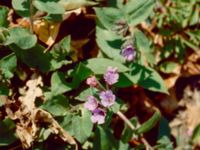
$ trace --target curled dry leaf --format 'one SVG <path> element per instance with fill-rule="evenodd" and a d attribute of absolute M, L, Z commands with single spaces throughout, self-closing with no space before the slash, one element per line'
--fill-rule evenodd
<path fill-rule="evenodd" d="M 76 146 L 77 148 L 74 138 L 67 133 L 56 121 L 49 113 L 41 109 L 37 108 L 36 109 L 35 102 L 36 98 L 39 97 L 43 96 L 42 89 L 41 91 L 41 86 L 43 86 L 42 78 L 36 74 L 31 75 L 31 79 L 27 81 L 25 88 L 27 90 L 25 90 L 23 95 L 19 97 L 19 101 L 15 100 L 11 100 L 7 99 L 5 105 L 5 109 L 7 114 L 11 119 L 16 120 L 16 132 L 18 137 L 21 141 L 24 148 L 29 148 L 31 147 L 33 142 L 38 138 L 38 133 L 41 124 L 46 124 L 52 132 L 52 133 L 57 134 L 61 137 L 64 141 Z"/>
<path fill-rule="evenodd" d="M 30 112 L 35 108 L 35 103 L 34 103 L 36 98 L 39 97 L 41 97 L 43 94 L 41 89 L 40 86 L 43 86 L 42 80 L 41 76 L 36 76 L 38 75 L 34 74 L 30 77 L 32 78 L 28 81 L 27 80 L 26 87 L 28 88 L 24 96 L 19 97 L 19 99 L 24 106 L 26 107 L 27 111 L 31 111 Z"/>
<path fill-rule="evenodd" d="M 76 142 L 73 137 L 69 135 L 70 134 L 66 132 L 58 123 L 52 116 L 51 114 L 41 109 L 36 109 L 34 115 L 34 120 L 37 124 L 37 122 L 42 122 L 48 124 L 49 126 L 48 125 L 49 129 L 53 132 L 51 133 L 57 134 L 66 142 L 70 143 L 68 144 L 76 145 L 77 147 Z"/>

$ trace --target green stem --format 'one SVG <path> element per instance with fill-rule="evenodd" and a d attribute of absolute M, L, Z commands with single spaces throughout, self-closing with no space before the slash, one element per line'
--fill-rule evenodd
<path fill-rule="evenodd" d="M 133 125 L 129 120 L 122 112 L 118 111 L 116 114 L 124 121 L 133 132 L 135 132 L 136 129 Z M 146 139 L 142 137 L 142 139 L 141 139 L 146 148 L 146 150 L 153 150 L 153 149 Z"/>

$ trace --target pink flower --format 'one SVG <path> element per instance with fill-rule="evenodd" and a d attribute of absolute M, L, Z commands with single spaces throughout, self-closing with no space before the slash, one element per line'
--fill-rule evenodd
<path fill-rule="evenodd" d="M 104 110 L 100 108 L 95 108 L 97 109 L 93 110 L 91 118 L 91 120 L 93 123 L 102 124 L 105 122 L 106 113 L 105 110 Z"/>
<path fill-rule="evenodd" d="M 86 84 L 92 87 L 96 87 L 98 83 L 96 77 L 94 76 L 89 77 L 86 81 Z"/>
<path fill-rule="evenodd" d="M 106 84 L 112 85 L 116 83 L 118 81 L 119 77 L 118 71 L 117 68 L 114 68 L 109 66 L 107 69 L 106 73 L 104 75 L 104 80 L 108 83 Z"/>
<path fill-rule="evenodd" d="M 95 110 L 98 106 L 98 102 L 96 98 L 93 96 L 88 96 L 87 100 L 88 98 L 88 101 L 84 103 L 84 107 L 89 110 L 91 111 Z"/>
<path fill-rule="evenodd" d="M 136 55 L 136 53 L 135 49 L 132 44 L 129 44 L 129 45 L 122 49 L 121 54 L 127 61 L 131 61 L 135 59 Z"/>
<path fill-rule="evenodd" d="M 103 91 L 99 94 L 101 101 L 101 103 L 104 107 L 108 107 L 112 106 L 115 102 L 116 97 L 111 90 L 106 90 L 108 91 Z"/>

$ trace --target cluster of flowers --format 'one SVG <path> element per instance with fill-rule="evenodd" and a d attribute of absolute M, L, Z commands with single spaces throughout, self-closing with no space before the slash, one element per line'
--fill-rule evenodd
<path fill-rule="evenodd" d="M 113 105 L 115 103 L 116 97 L 110 89 L 106 89 L 104 90 L 100 90 L 100 92 L 98 94 L 98 98 L 92 95 L 91 95 L 87 97 L 87 101 L 84 103 L 84 107 L 92 112 L 91 120 L 93 123 L 102 124 L 105 122 L 106 113 L 106 109 L 107 109 Z M 106 72 L 104 75 L 104 79 L 107 85 L 109 85 L 109 87 L 117 82 L 118 82 L 119 76 L 119 74 L 117 68 L 109 67 L 108 67 Z M 97 80 L 95 76 L 94 76 L 87 78 L 86 83 L 91 87 L 96 88 L 99 86 L 99 82 Z"/>

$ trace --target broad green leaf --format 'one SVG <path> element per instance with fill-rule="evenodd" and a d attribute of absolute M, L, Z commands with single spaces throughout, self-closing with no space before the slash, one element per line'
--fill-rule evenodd
<path fill-rule="evenodd" d="M 123 15 L 121 11 L 119 9 L 110 7 L 111 8 L 104 7 L 106 8 L 95 8 L 95 11 L 98 18 L 105 28 L 106 26 L 106 28 L 111 30 L 114 29 L 115 25 L 117 25 L 117 22 L 121 20 L 122 18 L 123 20 Z"/>
<path fill-rule="evenodd" d="M 173 62 L 168 62 L 170 61 L 166 62 L 165 62 L 159 65 L 160 71 L 161 71 L 165 73 L 170 73 L 174 70 L 177 65 L 177 63 Z"/>
<path fill-rule="evenodd" d="M 141 134 L 147 132 L 153 128 L 160 119 L 161 118 L 161 114 L 160 111 L 157 110 L 150 119 L 143 123 L 137 130 L 137 134 Z"/>
<path fill-rule="evenodd" d="M 68 100 L 64 95 L 57 95 L 59 96 L 55 96 L 50 99 L 49 99 L 46 101 L 45 102 L 42 106 L 42 108 L 46 110 L 55 116 L 60 116 L 65 114 L 68 109 L 69 105 Z"/>
<path fill-rule="evenodd" d="M 71 39 L 70 36 L 66 36 L 68 37 L 63 38 L 59 43 L 55 44 L 51 51 L 50 52 L 50 53 L 52 56 L 51 64 L 52 68 L 51 70 L 55 70 L 60 68 L 64 65 L 66 65 L 72 62 L 70 60 L 69 62 L 66 58 L 66 57 L 71 55 L 72 52 L 70 48 L 71 48 L 70 43 Z"/>
<path fill-rule="evenodd" d="M 4 57 L 0 60 L 0 70 L 2 73 L 4 77 L 9 79 L 13 77 L 14 76 L 13 72 L 14 74 L 17 64 L 17 60 L 15 55 L 14 54 L 13 52 L 12 54 L 10 54 Z"/>
<path fill-rule="evenodd" d="M 77 100 L 82 101 L 86 101 L 88 96 L 91 95 L 92 91 L 92 89 L 90 88 L 88 88 L 84 90 L 76 97 Z"/>
<path fill-rule="evenodd" d="M 21 16 L 25 17 L 29 17 L 30 15 L 30 9 L 29 11 L 30 7 L 30 0 L 12 0 L 12 5 L 14 9 L 17 13 L 18 14 Z"/>
<path fill-rule="evenodd" d="M 85 64 L 81 63 L 79 63 L 78 66 L 77 66 L 72 74 L 73 78 L 73 85 L 74 83 L 77 87 L 83 80 L 87 79 L 88 76 L 92 74 L 92 70 L 91 72 L 90 68 L 88 68 Z"/>
<path fill-rule="evenodd" d="M 113 7 L 95 8 L 95 11 L 98 18 L 102 25 L 106 28 L 110 30 L 112 30 L 117 27 L 117 24 L 121 21 L 127 23 L 132 26 L 140 23 L 146 19 L 151 13 L 153 9 L 155 2 L 155 0 L 139 0 L 141 1 L 135 0 L 130 0 L 124 5 L 118 3 L 122 3 L 122 1 L 118 2 L 117 6 Z"/>
<path fill-rule="evenodd" d="M 149 67 L 147 67 L 134 63 L 133 64 L 131 72 L 127 73 L 121 73 L 118 83 L 115 85 L 119 87 L 124 87 L 134 85 L 132 84 L 137 84 L 141 86 L 146 89 L 150 90 L 151 91 L 155 91 L 165 93 L 167 94 L 168 92 L 164 82 L 160 75 L 153 69 Z"/>
<path fill-rule="evenodd" d="M 77 116 L 73 117 L 72 122 L 73 127 L 72 125 L 74 135 L 79 142 L 81 143 L 85 142 L 90 135 L 91 135 L 93 127 L 93 123 L 92 123 L 90 118 L 91 116 L 90 112 L 89 111 L 85 109 L 81 109 L 81 116 Z"/>
<path fill-rule="evenodd" d="M 131 25 L 136 25 L 140 23 L 146 19 L 151 13 L 153 9 L 155 2 L 155 0 L 130 0 L 125 6 L 124 10 L 126 11 L 128 18 L 127 22 Z"/>
<path fill-rule="evenodd" d="M 7 146 L 11 144 L 17 140 L 16 136 L 15 135 L 15 124 L 11 119 L 7 118 L 2 121 L 0 121 L 0 146 Z"/>
<path fill-rule="evenodd" d="M 124 58 L 120 55 L 121 47 L 121 46 L 123 43 L 122 38 L 119 36 L 118 36 L 113 32 L 109 30 L 102 29 L 102 28 L 97 26 L 96 29 L 96 40 L 98 45 L 103 53 L 110 58 L 114 60 L 121 61 L 119 62 L 124 62 Z"/>
<path fill-rule="evenodd" d="M 134 71 L 132 73 L 136 71 L 138 70 L 136 69 L 139 69 L 140 73 L 141 74 L 137 74 L 139 75 L 139 79 L 138 84 L 143 87 L 149 90 L 161 92 L 166 93 L 168 93 L 167 89 L 163 80 L 159 74 L 153 69 L 149 67 L 138 66 L 136 67 L 135 67 Z M 140 68 L 136 68 L 138 67 Z"/>
<path fill-rule="evenodd" d="M 66 55 L 67 56 L 72 52 L 70 42 L 71 44 L 71 38 L 70 36 L 66 36 L 66 37 L 62 39 L 59 43 L 55 44 L 51 51 L 49 52 L 52 54 L 53 58 L 60 60 L 60 61 L 66 59 Z"/>
<path fill-rule="evenodd" d="M 76 9 L 80 8 L 84 6 L 91 6 L 99 4 L 98 3 L 91 0 L 60 0 L 59 3 L 60 4 L 66 9 L 64 10 L 68 10 L 67 11 Z"/>
<path fill-rule="evenodd" d="M 58 118 L 58 121 L 61 126 L 68 132 L 77 139 L 80 143 L 84 143 L 90 136 L 92 132 L 93 127 L 93 123 L 92 123 L 90 118 L 92 113 L 87 110 L 82 108 L 79 111 L 78 109 L 76 110 L 80 112 L 78 116 L 78 114 L 75 114 L 69 113 L 64 116 L 64 118 Z"/>
<path fill-rule="evenodd" d="M 37 37 L 29 32 L 27 29 L 24 29 L 20 27 L 18 27 L 10 29 L 9 33 L 9 37 L 7 39 L 4 44 L 7 45 L 14 44 L 18 46 L 20 48 L 24 50 L 29 49 L 35 46 L 37 41 Z"/>
<path fill-rule="evenodd" d="M 93 74 L 104 74 L 106 71 L 108 66 L 115 67 L 117 67 L 119 72 L 125 72 L 129 70 L 127 67 L 120 63 L 115 61 L 109 60 L 111 59 L 101 58 L 94 58 L 90 59 L 84 62 L 85 65 L 95 73 Z"/>
<path fill-rule="evenodd" d="M 7 19 L 9 10 L 7 7 L 1 6 L 0 7 L 0 27 L 7 27 L 9 23 Z"/>
<path fill-rule="evenodd" d="M 158 140 L 156 145 L 155 148 L 157 150 L 174 150 L 173 144 L 167 136 L 163 136 L 162 138 Z"/>
<path fill-rule="evenodd" d="M 148 38 L 139 30 L 135 30 L 134 33 L 135 38 L 136 40 L 135 42 L 137 50 L 140 52 L 140 56 L 142 60 L 142 64 L 145 64 L 147 62 L 153 64 L 155 63 L 155 59 L 153 55 L 152 50 L 150 47 L 150 43 Z"/>
<path fill-rule="evenodd" d="M 97 150 L 126 150 L 130 149 L 128 144 L 127 143 L 125 144 L 122 142 L 115 139 L 115 138 L 109 129 L 107 127 L 106 129 L 100 126 L 97 126 L 95 133 L 94 145 L 94 149 Z"/>
<path fill-rule="evenodd" d="M 54 96 L 56 96 L 60 94 L 62 94 L 66 92 L 71 90 L 72 88 L 72 86 L 68 83 L 65 81 L 65 74 L 61 72 L 55 72 L 52 74 L 51 81 L 51 91 Z"/>
<path fill-rule="evenodd" d="M 38 44 L 32 48 L 25 51 L 20 49 L 20 48 L 14 45 L 9 46 L 15 53 L 17 57 L 17 58 L 30 67 L 38 69 L 43 72 L 47 72 L 47 71 L 51 70 L 51 65 L 50 63 L 51 59 L 52 59 L 50 54 L 48 53 L 44 53 L 45 48 L 42 46 Z"/>
<path fill-rule="evenodd" d="M 64 14 L 65 10 L 64 7 L 55 1 L 38 0 L 34 0 L 33 5 L 34 3 L 34 5 L 38 10 L 46 12 L 50 14 Z"/>

